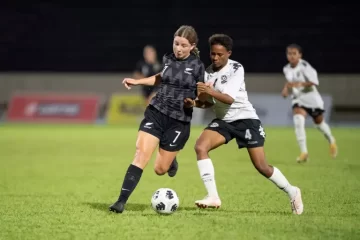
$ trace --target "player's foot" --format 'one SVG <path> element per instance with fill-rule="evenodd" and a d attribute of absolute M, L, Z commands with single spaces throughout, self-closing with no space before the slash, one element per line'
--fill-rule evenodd
<path fill-rule="evenodd" d="M 295 187 L 297 192 L 295 196 L 295 197 L 290 200 L 292 211 L 293 213 L 297 215 L 301 215 L 303 212 L 303 210 L 304 208 L 300 189 L 297 187 Z"/>
<path fill-rule="evenodd" d="M 178 163 L 176 158 L 175 158 L 172 163 L 168 171 L 168 175 L 171 177 L 174 177 L 176 174 L 178 170 Z"/>
<path fill-rule="evenodd" d="M 125 203 L 124 203 L 120 201 L 117 201 L 109 207 L 109 211 L 111 211 L 117 213 L 122 213 L 124 210 Z"/>
<path fill-rule="evenodd" d="M 210 197 L 208 196 L 204 198 L 205 199 L 195 201 L 195 205 L 200 208 L 220 208 L 221 204 L 221 202 L 220 198 L 216 197 Z"/>
<path fill-rule="evenodd" d="M 330 146 L 330 154 L 332 158 L 336 158 L 338 153 L 338 148 L 336 143 L 334 142 L 335 143 L 331 143 Z"/>
<path fill-rule="evenodd" d="M 308 153 L 301 153 L 299 157 L 298 157 L 296 161 L 299 163 L 303 163 L 307 162 L 308 158 Z"/>

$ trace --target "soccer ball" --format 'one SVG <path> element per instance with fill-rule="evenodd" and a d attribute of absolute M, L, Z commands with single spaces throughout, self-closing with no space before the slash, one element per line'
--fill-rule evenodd
<path fill-rule="evenodd" d="M 179 206 L 179 199 L 175 191 L 171 189 L 167 188 L 161 188 L 157 190 L 156 190 L 153 195 L 151 199 L 151 205 L 154 211 L 155 211 L 160 214 L 171 214 L 177 210 Z"/>

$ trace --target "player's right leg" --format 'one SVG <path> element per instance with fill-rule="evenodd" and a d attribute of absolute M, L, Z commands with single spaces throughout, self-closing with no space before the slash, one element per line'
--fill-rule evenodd
<path fill-rule="evenodd" d="M 302 163 L 302 162 L 306 162 L 308 158 L 308 153 L 306 139 L 305 125 L 305 121 L 307 114 L 306 110 L 298 105 L 294 105 L 293 108 L 293 118 L 295 130 L 295 133 L 298 144 L 300 148 L 300 155 L 297 159 L 297 162 Z"/>
<path fill-rule="evenodd" d="M 208 128 L 204 130 L 198 139 L 195 145 L 195 149 L 197 157 L 197 161 L 200 175 L 204 183 L 205 187 L 207 191 L 207 195 L 204 199 L 195 201 L 195 204 L 200 208 L 205 208 L 209 207 L 218 208 L 221 206 L 221 201 L 218 194 L 215 179 L 215 173 L 213 164 L 210 158 L 208 152 L 226 143 L 227 142 L 226 138 L 220 133 L 215 130 L 221 126 L 217 126 L 213 125 L 214 127 L 210 124 Z"/>

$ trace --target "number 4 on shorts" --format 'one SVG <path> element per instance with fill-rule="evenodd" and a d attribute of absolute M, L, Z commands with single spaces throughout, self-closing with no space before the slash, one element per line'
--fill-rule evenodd
<path fill-rule="evenodd" d="M 249 129 L 246 129 L 245 134 L 245 139 L 247 139 L 251 140 L 252 136 Z"/>

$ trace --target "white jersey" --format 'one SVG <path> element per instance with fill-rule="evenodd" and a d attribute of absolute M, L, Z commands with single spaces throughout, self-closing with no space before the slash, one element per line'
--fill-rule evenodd
<path fill-rule="evenodd" d="M 300 87 L 292 88 L 292 105 L 297 104 L 304 107 L 311 108 L 317 108 L 324 109 L 324 103 L 316 87 L 319 83 L 317 72 L 309 63 L 304 60 L 300 59 L 300 60 L 296 67 L 292 67 L 288 63 L 283 69 L 284 75 L 288 82 L 311 82 L 315 84 L 315 85 L 308 87 Z"/>
<path fill-rule="evenodd" d="M 216 72 L 214 72 L 211 65 L 206 69 L 205 74 L 205 82 L 209 82 L 212 83 L 215 90 L 224 94 L 227 94 L 232 97 L 234 101 L 231 105 L 223 103 L 213 98 L 209 100 L 214 104 L 213 109 L 217 118 L 223 120 L 227 122 L 231 122 L 242 119 L 259 119 L 257 115 L 255 110 L 250 102 L 249 102 L 244 80 L 244 69 L 241 64 L 235 61 L 229 59 L 227 64 L 223 68 Z"/>

